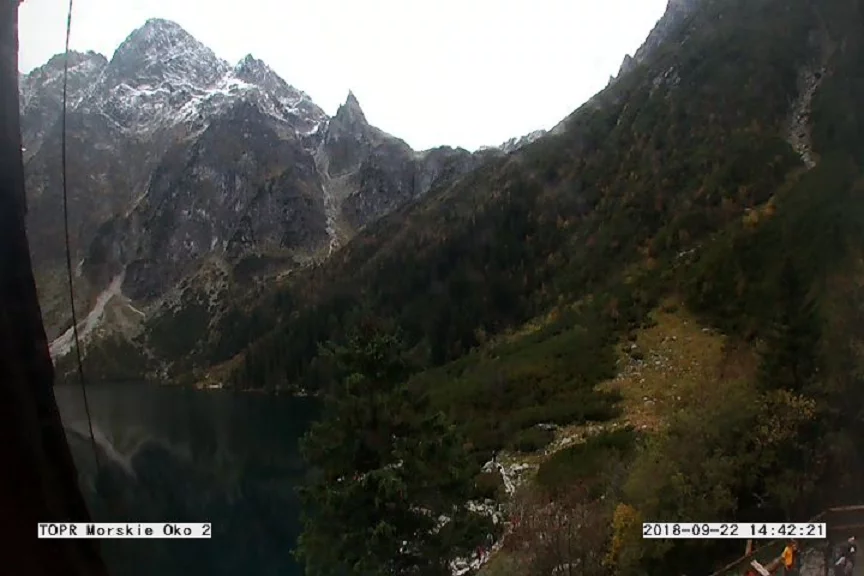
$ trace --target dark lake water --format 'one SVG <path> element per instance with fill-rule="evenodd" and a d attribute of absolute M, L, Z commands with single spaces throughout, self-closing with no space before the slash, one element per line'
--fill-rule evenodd
<path fill-rule="evenodd" d="M 291 556 L 299 530 L 299 505 L 294 488 L 305 472 L 298 451 L 298 442 L 317 410 L 313 399 L 220 391 L 201 391 L 134 384 L 90 385 L 87 390 L 99 451 L 99 469 L 95 464 L 79 387 L 57 387 L 56 396 L 94 522 L 212 522 L 214 536 L 208 540 L 100 540 L 100 547 L 113 576 L 213 576 L 217 575 L 270 576 L 299 576 L 304 572 Z"/>

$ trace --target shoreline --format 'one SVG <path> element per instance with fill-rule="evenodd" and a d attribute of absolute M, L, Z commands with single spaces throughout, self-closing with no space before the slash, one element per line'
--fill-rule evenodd
<path fill-rule="evenodd" d="M 186 387 L 200 391 L 230 391 L 240 393 L 279 396 L 286 395 L 298 398 L 318 397 L 320 395 L 316 392 L 310 392 L 304 389 L 276 388 L 272 389 L 258 388 L 249 388 L 241 389 L 230 387 L 220 383 L 208 384 L 199 382 L 191 385 L 165 383 L 161 385 Z"/>
<path fill-rule="evenodd" d="M 133 379 L 112 381 L 102 380 L 87 380 L 85 385 L 114 385 L 118 386 L 131 385 L 144 385 L 171 388 L 182 388 L 204 392 L 210 392 L 221 391 L 248 394 L 279 396 L 290 396 L 298 398 L 316 398 L 320 396 L 318 392 L 310 392 L 304 389 L 295 389 L 283 388 L 271 389 L 255 388 L 239 389 L 219 384 L 207 384 L 200 382 L 192 384 L 161 380 L 150 378 Z M 80 382 L 73 382 L 58 380 L 54 382 L 53 388 L 80 387 Z"/>

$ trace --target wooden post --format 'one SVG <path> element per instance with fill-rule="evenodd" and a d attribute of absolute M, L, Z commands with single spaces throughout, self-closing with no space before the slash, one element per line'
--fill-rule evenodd
<path fill-rule="evenodd" d="M 54 373 L 37 297 L 25 229 L 26 204 L 21 146 L 18 87 L 18 7 L 21 0 L 0 0 L 0 439 L 0 460 L 4 469 L 0 475 L 0 521 L 3 525 L 3 537 L 0 541 L 0 573 L 18 573 L 36 576 L 108 576 L 94 541 L 83 539 L 49 540 L 37 538 L 39 522 L 90 521 L 87 509 L 77 483 L 77 474 L 61 423 L 53 391 Z"/>

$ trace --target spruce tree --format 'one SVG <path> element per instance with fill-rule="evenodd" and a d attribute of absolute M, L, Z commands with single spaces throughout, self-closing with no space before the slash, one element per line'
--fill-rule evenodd
<path fill-rule="evenodd" d="M 442 415 L 431 410 L 426 399 L 411 391 L 404 385 L 410 370 L 404 361 L 400 338 L 373 330 L 351 336 L 347 346 L 331 349 L 332 358 L 343 378 L 325 396 L 322 416 L 302 441 L 302 452 L 311 471 L 308 481 L 300 490 L 303 507 L 303 529 L 297 552 L 311 576 L 354 575 L 449 574 L 449 560 L 474 548 L 488 531 L 487 521 L 466 509 L 465 504 L 471 498 L 476 467 L 464 449 L 464 442 Z"/>
<path fill-rule="evenodd" d="M 776 313 L 766 334 L 761 366 L 761 381 L 767 389 L 784 389 L 800 392 L 804 390 L 818 369 L 818 346 L 821 334 L 819 320 L 813 299 L 809 297 L 807 287 L 791 260 L 787 257 L 781 271 Z"/>

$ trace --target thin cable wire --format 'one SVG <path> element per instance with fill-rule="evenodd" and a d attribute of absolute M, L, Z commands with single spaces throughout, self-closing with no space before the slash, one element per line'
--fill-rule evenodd
<path fill-rule="evenodd" d="M 75 300 L 69 232 L 67 179 L 67 105 L 68 65 L 69 59 L 73 0 L 69 0 L 66 31 L 62 101 L 61 128 L 61 168 L 65 243 L 70 305 L 71 309 L 74 344 L 77 360 L 77 365 L 79 380 L 81 385 L 83 400 L 94 457 L 97 470 L 99 469 L 99 459 L 88 401 L 78 328 L 78 322 L 75 305 Z"/>

